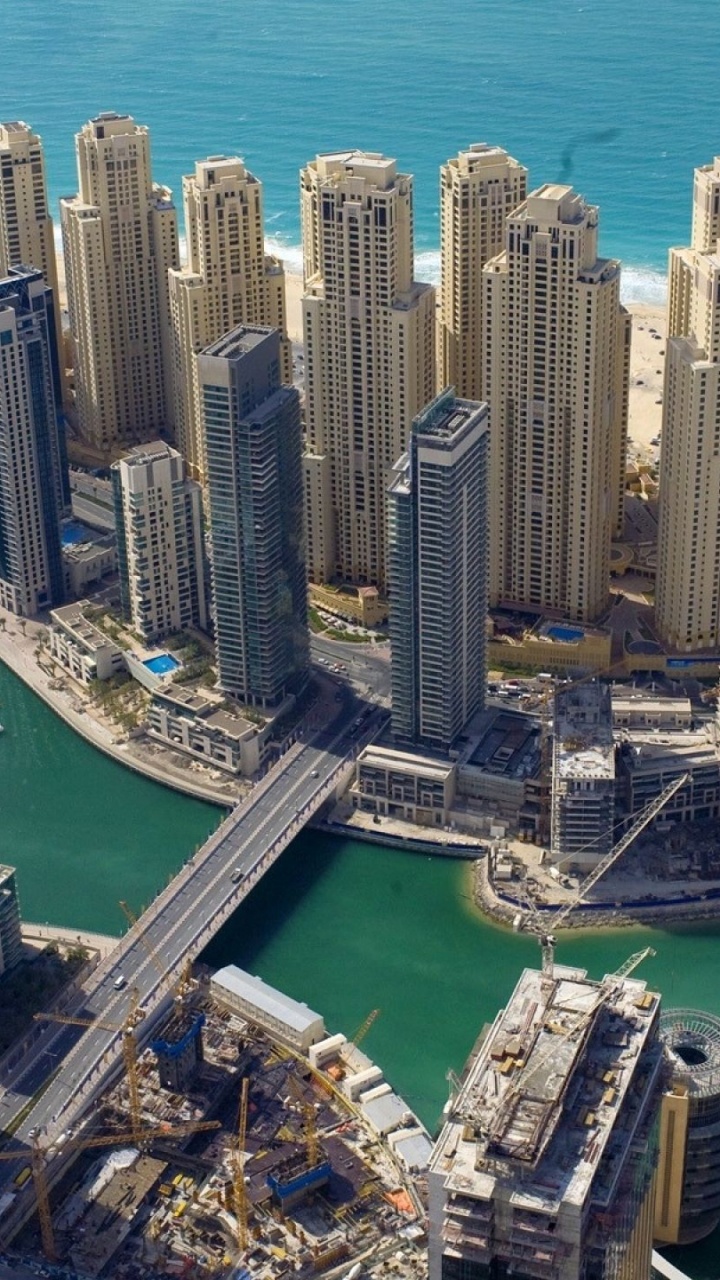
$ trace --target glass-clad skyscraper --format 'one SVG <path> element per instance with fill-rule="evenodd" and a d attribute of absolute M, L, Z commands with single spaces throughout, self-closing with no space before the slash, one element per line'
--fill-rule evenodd
<path fill-rule="evenodd" d="M 197 358 L 207 462 L 214 616 L 219 686 L 244 703 L 271 708 L 303 686 L 308 671 L 307 586 L 303 542 L 303 504 L 299 392 L 281 384 L 281 337 L 276 329 L 241 325 L 210 346 Z"/>
<path fill-rule="evenodd" d="M 33 616 L 43 609 L 62 602 L 64 591 L 60 536 L 62 489 L 62 468 L 58 429 L 59 392 L 53 295 L 39 270 L 19 265 L 0 281 L 0 605 L 20 616 Z"/>
<path fill-rule="evenodd" d="M 442 749 L 449 748 L 475 713 L 483 708 L 486 676 L 486 625 L 488 580 L 487 483 L 488 453 L 487 406 L 458 399 L 450 388 L 435 399 L 413 422 L 409 450 L 395 466 L 388 493 L 388 555 L 391 605 L 390 626 L 392 645 L 392 730 L 397 738 Z"/>

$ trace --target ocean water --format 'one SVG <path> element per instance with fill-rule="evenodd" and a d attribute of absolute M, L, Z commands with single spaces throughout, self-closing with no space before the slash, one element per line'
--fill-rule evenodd
<path fill-rule="evenodd" d="M 482 139 L 502 145 L 529 167 L 531 185 L 564 179 L 601 207 L 601 252 L 624 259 L 627 299 L 662 301 L 667 248 L 688 239 L 693 166 L 708 163 L 720 148 L 720 96 L 717 92 L 720 29 L 711 0 L 417 0 L 161 0 L 32 0 L 31 4 L 2 6 L 2 43 L 6 73 L 0 93 L 0 119 L 24 118 L 43 135 L 52 200 L 76 189 L 73 135 L 86 119 L 102 110 L 127 111 L 152 130 L 154 176 L 180 193 L 180 176 L 199 158 L 218 153 L 241 154 L 265 184 L 266 230 L 292 267 L 300 266 L 297 170 L 318 151 L 354 147 L 385 151 L 415 176 L 416 243 L 419 278 L 438 278 L 438 166 L 462 147 Z"/>

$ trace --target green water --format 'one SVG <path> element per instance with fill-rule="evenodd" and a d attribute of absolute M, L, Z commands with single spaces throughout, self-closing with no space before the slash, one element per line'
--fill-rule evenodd
<path fill-rule="evenodd" d="M 449 1066 L 459 1072 L 477 1033 L 506 1000 L 523 965 L 538 963 L 538 944 L 484 922 L 469 900 L 469 865 L 394 851 L 308 832 L 296 840 L 215 940 L 205 956 L 215 965 L 235 961 L 321 1012 L 329 1030 L 352 1034 L 374 1007 L 382 1010 L 362 1045 L 430 1128 L 434 1128 L 447 1093 L 445 1074 Z M 24 917 L 114 932 L 123 928 L 116 900 L 126 896 L 136 908 L 148 900 L 218 821 L 218 811 L 155 786 L 119 767 L 84 744 L 0 664 L 0 719 L 7 729 L 0 737 L 0 858 L 17 866 Z M 666 1006 L 688 1005 L 720 1013 L 718 924 L 668 930 L 641 929 L 563 935 L 557 959 L 585 966 L 594 977 L 616 968 L 631 953 L 651 944 L 659 953 L 643 965 L 642 975 L 663 994 Z M 720 1233 L 692 1251 L 671 1251 L 673 1261 L 688 1268 L 695 1280 L 716 1280 L 720 1273 Z"/>
<path fill-rule="evenodd" d="M 117 903 L 122 897 L 137 911 L 146 904 L 220 820 L 220 809 L 177 795 L 122 768 L 80 739 L 0 662 L 0 720 L 5 730 L 0 736 L 0 861 L 17 866 L 21 908 L 24 919 L 116 934 L 123 933 L 127 925 Z"/>

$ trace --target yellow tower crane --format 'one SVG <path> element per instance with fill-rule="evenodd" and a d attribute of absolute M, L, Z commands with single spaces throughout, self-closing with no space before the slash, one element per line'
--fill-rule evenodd
<path fill-rule="evenodd" d="M 125 1019 L 121 1023 L 109 1022 L 103 1019 L 84 1018 L 47 1012 L 34 1014 L 36 1021 L 50 1021 L 62 1024 L 96 1028 L 104 1030 L 121 1032 L 122 1037 L 122 1053 L 128 1085 L 131 1124 L 135 1140 L 139 1142 L 142 1129 L 142 1120 L 138 1080 L 136 1027 L 142 1022 L 145 1015 L 139 1001 L 139 991 L 134 987 L 130 994 L 130 1005 Z"/>
<path fill-rule="evenodd" d="M 313 1170 L 320 1163 L 321 1157 L 320 1145 L 317 1124 L 317 1114 L 314 1104 L 307 1101 L 299 1082 L 294 1075 L 289 1073 L 286 1078 L 288 1086 L 298 1102 L 303 1117 L 304 1131 L 308 1168 Z"/>
<path fill-rule="evenodd" d="M 117 1145 L 122 1142 L 147 1143 L 156 1138 L 174 1138 L 205 1130 L 212 1130 L 220 1127 L 220 1121 L 186 1122 L 174 1125 L 165 1124 L 140 1130 L 139 1138 L 135 1129 L 131 1131 L 66 1140 L 62 1145 L 62 1151 Z M 49 1191 L 46 1174 L 47 1156 L 54 1151 L 53 1143 L 44 1149 L 37 1136 L 32 1140 L 31 1155 L 31 1167 L 39 1220 L 43 1252 L 49 1261 L 57 1262 L 57 1255 L 49 1199 Z M 0 1151 L 0 1160 L 19 1160 L 28 1155 L 24 1148 Z"/>
<path fill-rule="evenodd" d="M 240 1252 L 244 1255 L 248 1245 L 248 1201 L 244 1175 L 244 1158 L 247 1128 L 249 1080 L 246 1076 L 242 1082 L 237 1137 L 233 1145 L 231 1156 L 233 1191 L 233 1202 L 237 1225 L 237 1241 Z"/>
<path fill-rule="evenodd" d="M 193 986 L 192 973 L 193 958 L 188 957 L 178 978 L 173 985 L 173 997 L 176 1010 L 183 1005 L 185 998 Z M 163 981 L 167 976 L 167 967 L 147 940 L 141 930 L 137 935 L 140 944 Z M 119 905 L 131 927 L 138 926 L 138 918 L 132 910 L 127 902 L 120 900 Z"/>
<path fill-rule="evenodd" d="M 360 1025 L 355 1033 L 351 1038 L 351 1042 L 358 1048 L 361 1043 L 381 1013 L 381 1008 L 374 1008 L 368 1015 Z"/>

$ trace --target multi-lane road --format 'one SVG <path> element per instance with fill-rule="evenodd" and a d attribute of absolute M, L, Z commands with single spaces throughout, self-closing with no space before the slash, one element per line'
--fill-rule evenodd
<path fill-rule="evenodd" d="M 195 956 L 268 868 L 332 792 L 350 766 L 357 747 L 377 732 L 387 713 L 365 710 L 361 729 L 357 722 L 363 708 L 349 688 L 338 686 L 328 721 L 311 739 L 298 742 L 192 858 L 93 975 L 76 1010 L 77 1015 L 119 1027 L 128 1013 L 133 987 L 149 1015 L 139 1037 L 149 1034 L 153 1011 L 161 1012 L 167 1003 L 171 976 L 179 974 L 188 955 Z M 0 1102 L 0 1126 L 5 1127 L 21 1110 L 48 1074 L 57 1068 L 57 1073 L 17 1130 L 16 1141 L 29 1146 L 35 1131 L 43 1131 L 43 1145 L 62 1144 L 64 1134 L 83 1115 L 119 1060 L 119 1032 L 96 1024 L 83 1031 L 73 1027 L 49 1026 L 36 1046 L 34 1063 L 8 1087 Z M 0 1165 L 0 1189 L 8 1189 L 20 1167 L 8 1162 Z M 165 973 L 158 972 L 158 957 Z"/>

